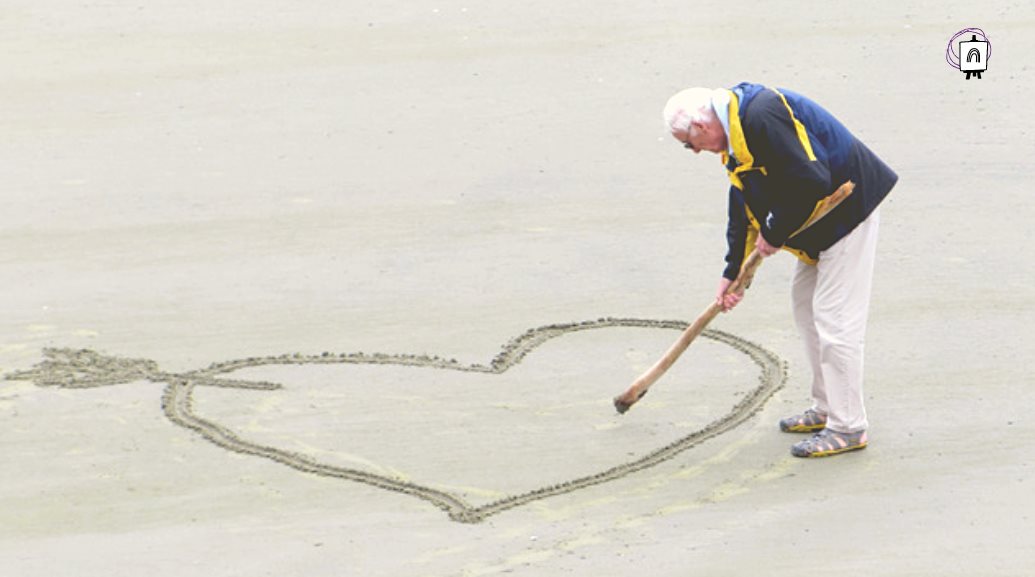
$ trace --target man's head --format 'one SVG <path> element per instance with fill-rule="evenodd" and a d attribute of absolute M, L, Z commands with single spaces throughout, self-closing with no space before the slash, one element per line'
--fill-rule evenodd
<path fill-rule="evenodd" d="M 706 88 L 697 87 L 681 91 L 672 96 L 666 104 L 663 113 L 665 123 L 673 137 L 683 143 L 685 147 L 697 153 L 704 151 L 719 153 L 725 152 L 728 148 L 728 140 L 724 129 L 713 108 L 711 98 L 713 90 Z"/>

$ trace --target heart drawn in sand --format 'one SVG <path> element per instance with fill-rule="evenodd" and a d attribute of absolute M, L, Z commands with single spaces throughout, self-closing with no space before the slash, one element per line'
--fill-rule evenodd
<path fill-rule="evenodd" d="M 213 387 L 223 390 L 277 391 L 284 386 L 269 381 L 226 378 L 228 373 L 256 367 L 296 365 L 391 365 L 500 376 L 517 365 L 531 352 L 548 341 L 567 334 L 605 328 L 628 327 L 682 331 L 688 324 L 681 321 L 606 318 L 587 322 L 550 325 L 532 329 L 507 343 L 488 365 L 470 364 L 421 355 L 402 355 L 357 353 L 308 355 L 298 354 L 242 359 L 214 364 L 204 369 L 176 374 L 162 372 L 154 361 L 106 356 L 89 350 L 44 349 L 45 359 L 32 368 L 7 375 L 8 380 L 30 380 L 41 386 L 56 386 L 66 388 L 88 388 L 144 380 L 167 383 L 162 398 L 163 412 L 173 423 L 191 430 L 215 445 L 233 452 L 265 458 L 307 473 L 362 483 L 423 499 L 442 509 L 455 521 L 474 523 L 500 512 L 532 502 L 614 480 L 661 463 L 688 449 L 737 426 L 754 414 L 784 383 L 786 376 L 784 363 L 772 353 L 753 343 L 722 331 L 706 330 L 702 336 L 747 355 L 761 370 L 758 386 L 744 393 L 730 411 L 700 428 L 642 454 L 626 454 L 626 460 L 590 474 L 580 475 L 558 483 L 506 496 L 479 506 L 472 505 L 458 493 L 411 481 L 386 472 L 341 465 L 267 443 L 258 442 L 224 423 L 200 416 L 196 411 L 194 394 L 197 387 Z"/>

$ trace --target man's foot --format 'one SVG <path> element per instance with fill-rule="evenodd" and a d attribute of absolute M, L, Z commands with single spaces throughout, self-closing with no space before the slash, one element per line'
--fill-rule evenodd
<path fill-rule="evenodd" d="M 801 414 L 792 416 L 781 420 L 779 424 L 782 432 L 806 433 L 820 431 L 825 428 L 827 417 L 809 408 Z"/>
<path fill-rule="evenodd" d="M 846 452 L 863 449 L 867 446 L 867 436 L 866 431 L 848 434 L 836 432 L 827 428 L 807 439 L 792 445 L 791 452 L 795 457 L 812 458 L 830 456 Z"/>

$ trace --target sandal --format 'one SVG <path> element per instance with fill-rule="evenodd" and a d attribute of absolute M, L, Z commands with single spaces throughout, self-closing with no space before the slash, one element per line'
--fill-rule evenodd
<path fill-rule="evenodd" d="M 865 430 L 857 433 L 841 433 L 826 429 L 820 432 L 807 439 L 794 444 L 791 449 L 791 453 L 796 457 L 813 458 L 830 456 L 850 451 L 864 449 L 867 445 L 867 435 Z"/>
<path fill-rule="evenodd" d="M 825 428 L 827 417 L 810 408 L 806 410 L 802 414 L 796 415 L 783 419 L 779 422 L 780 428 L 784 432 L 806 433 L 820 431 Z"/>

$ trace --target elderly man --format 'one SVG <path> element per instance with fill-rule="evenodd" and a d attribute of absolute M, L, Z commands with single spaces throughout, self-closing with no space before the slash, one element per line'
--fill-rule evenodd
<path fill-rule="evenodd" d="M 794 92 L 745 82 L 728 89 L 693 88 L 676 93 L 665 106 L 664 119 L 672 135 L 688 149 L 719 154 L 730 178 L 726 265 L 715 297 L 725 312 L 736 306 L 743 295 L 725 293 L 753 248 L 768 257 L 783 249 L 798 257 L 792 285 L 793 312 L 812 369 L 812 407 L 779 422 L 783 432 L 816 433 L 792 446 L 791 453 L 799 458 L 828 456 L 867 447 L 867 422 L 863 393 L 863 349 L 879 220 L 878 206 L 897 182 L 897 175 L 826 110 L 807 98 Z M 808 229 L 800 230 L 824 198 L 849 179 L 856 184 L 853 195 Z"/>

